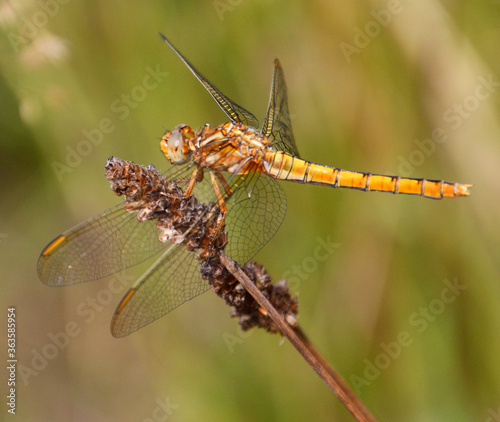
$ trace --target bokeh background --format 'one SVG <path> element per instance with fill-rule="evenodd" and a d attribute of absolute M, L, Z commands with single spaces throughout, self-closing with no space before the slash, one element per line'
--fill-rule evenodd
<path fill-rule="evenodd" d="M 103 174 L 108 155 L 168 168 L 157 144 L 165 129 L 183 122 L 195 127 L 228 120 L 208 94 L 157 36 L 160 30 L 224 93 L 262 119 L 266 109 L 274 57 L 280 57 L 285 73 L 295 136 L 302 157 L 346 169 L 473 183 L 472 197 L 439 201 L 415 197 L 332 189 L 282 183 L 288 198 L 288 215 L 280 231 L 257 257 L 276 280 L 287 277 L 300 301 L 300 324 L 315 344 L 380 421 L 491 421 L 498 415 L 500 403 L 500 190 L 498 179 L 500 164 L 500 54 L 500 2 L 496 0 L 438 1 L 284 1 L 250 0 L 107 2 L 71 0 L 0 1 L 0 181 L 1 196 L 0 243 L 2 338 L 6 338 L 7 306 L 17 307 L 17 417 L 24 421 L 155 421 L 159 420 L 280 421 L 348 421 L 352 418 L 288 343 L 260 331 L 242 333 L 222 302 L 209 291 L 155 323 L 120 341 L 109 333 L 109 320 L 126 287 L 109 291 L 113 279 L 65 288 L 47 288 L 37 279 L 36 262 L 41 249 L 56 235 L 117 202 Z M 129 284 L 142 273 L 143 267 L 125 272 Z M 151 69 L 158 72 L 156 87 L 144 81 Z M 85 151 L 86 132 L 95 135 L 95 145 Z M 2 393 L 7 392 L 7 372 L 1 381 Z M 65 341 L 65 329 L 74 335 Z"/>

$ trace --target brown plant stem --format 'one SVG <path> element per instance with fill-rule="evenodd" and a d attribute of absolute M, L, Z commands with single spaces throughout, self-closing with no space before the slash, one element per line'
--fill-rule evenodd
<path fill-rule="evenodd" d="M 227 269 L 243 286 L 267 313 L 280 330 L 283 335 L 287 337 L 292 344 L 328 387 L 353 416 L 357 421 L 370 422 L 376 422 L 376 420 L 338 374 L 333 370 L 322 356 L 314 347 L 299 327 L 293 329 L 288 325 L 256 286 L 251 281 L 241 269 L 239 265 L 230 258 L 222 251 L 220 251 L 220 260 Z"/>

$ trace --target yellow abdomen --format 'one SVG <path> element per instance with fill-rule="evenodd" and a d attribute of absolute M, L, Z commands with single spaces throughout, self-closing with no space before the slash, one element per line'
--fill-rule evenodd
<path fill-rule="evenodd" d="M 461 196 L 468 196 L 470 193 L 468 189 L 471 185 L 424 179 L 405 178 L 394 176 L 389 176 L 349 171 L 317 164 L 301 159 L 284 152 L 270 151 L 266 153 L 264 166 L 266 173 L 275 179 L 330 186 L 336 188 L 349 188 L 367 191 L 390 192 L 396 194 L 404 194 L 417 195 L 435 199 L 450 198 Z"/>

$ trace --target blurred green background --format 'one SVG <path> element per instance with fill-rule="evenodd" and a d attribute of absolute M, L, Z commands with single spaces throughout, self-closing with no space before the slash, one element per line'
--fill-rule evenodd
<path fill-rule="evenodd" d="M 120 341 L 109 333 L 109 321 L 125 289 L 110 294 L 110 279 L 61 289 L 46 288 L 37 278 L 36 263 L 41 249 L 56 235 L 117 202 L 103 173 L 109 155 L 167 169 L 158 141 L 165 130 L 183 122 L 197 128 L 207 122 L 215 126 L 228 120 L 211 98 L 157 35 L 163 31 L 207 78 L 232 99 L 262 118 L 266 110 L 274 57 L 280 57 L 285 73 L 296 141 L 303 158 L 342 168 L 475 184 L 470 198 L 436 201 L 422 198 L 281 183 L 288 197 L 288 216 L 278 233 L 257 257 L 276 280 L 287 276 L 300 300 L 300 325 L 378 419 L 388 421 L 489 421 L 500 411 L 500 190 L 497 173 L 500 167 L 499 87 L 500 3 L 494 0 L 464 1 L 282 1 L 248 0 L 119 2 L 113 1 L 24 0 L 0 2 L 0 126 L 1 193 L 0 264 L 2 275 L 2 326 L 5 333 L 7 306 L 16 306 L 18 342 L 17 417 L 27 421 L 142 421 L 171 420 L 267 421 L 352 420 L 346 411 L 288 343 L 260 331 L 241 333 L 222 301 L 209 292 L 189 302 L 157 322 Z M 156 87 L 143 83 L 150 69 L 158 72 Z M 97 144 L 85 151 L 85 133 L 93 134 Z M 77 327 L 77 334 L 65 342 L 60 332 Z M 130 285 L 143 268 L 125 272 Z M 7 392 L 7 372 L 1 390 Z"/>

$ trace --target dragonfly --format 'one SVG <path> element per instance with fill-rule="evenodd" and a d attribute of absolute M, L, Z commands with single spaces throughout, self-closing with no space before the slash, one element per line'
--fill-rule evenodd
<path fill-rule="evenodd" d="M 164 174 L 167 179 L 176 181 L 183 189 L 185 197 L 193 195 L 201 202 L 218 204 L 221 224 L 227 230 L 228 240 L 225 253 L 238 262 L 246 263 L 273 237 L 284 219 L 286 211 L 286 196 L 278 180 L 360 190 L 413 195 L 436 199 L 469 196 L 469 185 L 435 180 L 408 178 L 351 171 L 319 164 L 300 158 L 293 134 L 288 105 L 287 89 L 282 68 L 279 61 L 275 59 L 269 103 L 262 127 L 253 114 L 227 97 L 205 78 L 174 46 L 164 35 L 160 34 L 163 40 L 189 69 L 214 99 L 230 121 L 214 128 L 207 124 L 197 131 L 182 123 L 164 134 L 160 142 L 161 151 L 172 165 Z M 123 337 L 154 321 L 184 303 L 209 289 L 209 283 L 201 277 L 198 263 L 187 249 L 176 243 L 158 242 L 158 231 L 152 221 L 137 222 L 136 215 L 125 211 L 123 202 L 83 222 L 58 236 L 43 249 L 38 261 L 38 275 L 43 283 L 50 286 L 65 286 L 105 278 L 157 256 L 156 260 L 128 291 L 117 307 L 111 322 L 111 332 L 116 337 Z"/>

